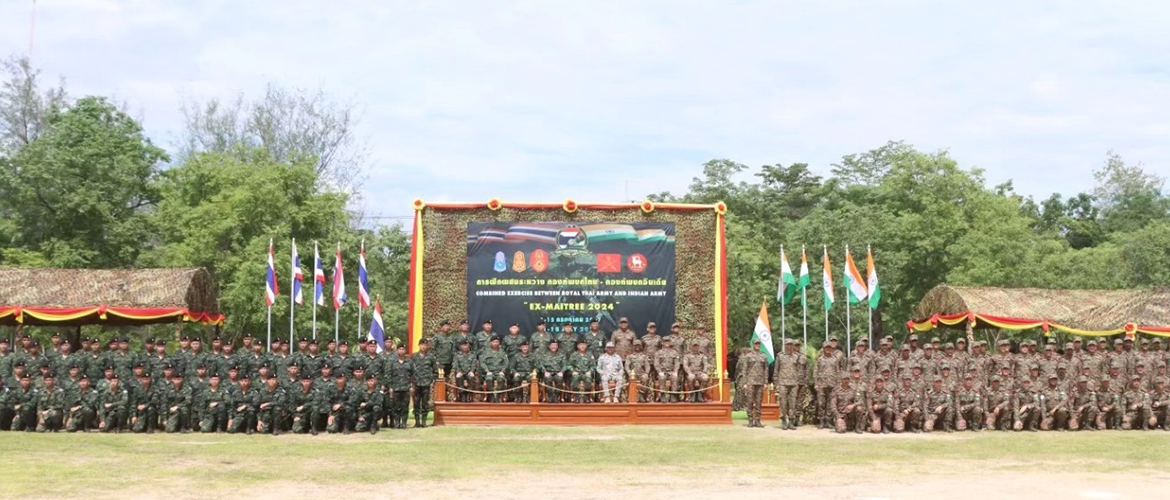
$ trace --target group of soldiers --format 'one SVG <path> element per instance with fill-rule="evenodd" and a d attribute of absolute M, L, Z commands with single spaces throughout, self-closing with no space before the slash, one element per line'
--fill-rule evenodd
<path fill-rule="evenodd" d="M 418 352 L 408 356 L 406 346 L 360 341 L 352 353 L 348 342 L 329 342 L 323 352 L 317 340 L 301 339 L 294 354 L 290 342 L 275 341 L 270 352 L 250 336 L 245 336 L 238 352 L 232 343 L 216 337 L 205 352 L 201 338 L 182 337 L 176 349 L 168 349 L 167 342 L 148 339 L 140 352 L 132 351 L 127 337 L 106 342 L 85 338 L 75 353 L 70 342 L 55 334 L 44 351 L 29 335 L 19 336 L 15 347 L 5 339 L 0 340 L 0 429 L 16 431 L 185 432 L 271 433 L 376 432 L 383 427 L 406 429 L 412 394 L 416 427 L 426 427 L 431 400 L 430 392 L 440 368 L 427 340 L 422 341 Z"/>
<path fill-rule="evenodd" d="M 1009 340 L 998 340 L 993 351 L 987 342 L 964 339 L 943 343 L 936 337 L 920 346 L 918 336 L 914 333 L 897 349 L 891 336 L 881 339 L 877 351 L 870 350 L 867 340 L 860 340 L 852 354 L 843 353 L 835 337 L 824 343 L 811 368 L 798 340 L 788 339 L 776 357 L 772 374 L 783 429 L 793 429 L 802 424 L 801 401 L 811 386 L 817 427 L 843 432 L 905 432 L 1008 430 L 1025 431 L 1048 430 L 1068 431 L 1118 429 L 1129 430 L 1161 428 L 1170 432 L 1170 377 L 1167 372 L 1170 351 L 1156 338 L 1074 339 L 1059 346 L 1051 337 L 1044 344 L 1030 340 L 1015 345 Z M 758 391 L 767 381 L 767 372 L 755 367 L 750 383 Z M 759 426 L 760 405 L 753 402 L 750 408 L 751 425 Z M 751 354 L 748 364 L 764 356 Z"/>
<path fill-rule="evenodd" d="M 548 323 L 539 321 L 535 331 L 525 335 L 518 324 L 512 324 L 503 336 L 495 332 L 492 321 L 485 321 L 480 330 L 472 335 L 469 321 L 463 321 L 455 332 L 449 322 L 443 322 L 438 333 L 432 337 L 437 357 L 455 393 L 455 400 L 462 402 L 529 402 L 533 394 L 527 389 L 533 377 L 543 389 L 539 392 L 541 400 L 548 403 L 615 403 L 634 397 L 643 402 L 704 401 L 704 391 L 711 383 L 714 363 L 713 343 L 701 327 L 685 340 L 679 323 L 674 323 L 668 333 L 659 335 L 655 322 L 648 322 L 645 334 L 639 337 L 631 327 L 628 318 L 621 317 L 617 329 L 606 334 L 595 319 L 582 334 L 575 333 L 573 323 L 564 323 L 557 334 L 548 331 Z M 625 391 L 629 380 L 637 380 L 640 390 L 632 396 Z"/>

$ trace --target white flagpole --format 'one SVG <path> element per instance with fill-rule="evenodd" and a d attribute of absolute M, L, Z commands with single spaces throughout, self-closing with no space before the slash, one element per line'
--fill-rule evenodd
<path fill-rule="evenodd" d="M 312 280 L 314 289 L 312 297 L 313 308 L 312 329 L 313 340 L 317 340 L 317 307 L 316 288 L 318 285 L 316 279 L 316 272 L 319 256 L 318 244 L 315 240 L 314 245 L 314 266 L 313 271 L 314 275 Z"/>
<path fill-rule="evenodd" d="M 266 296 L 267 312 L 267 348 L 270 352 L 271 348 L 271 339 L 272 341 L 271 327 L 272 305 L 270 301 L 268 301 Z M 270 238 L 270 253 L 272 249 L 273 242 Z"/>
<path fill-rule="evenodd" d="M 823 341 L 827 342 L 830 336 L 829 331 L 829 311 L 826 307 L 825 311 L 825 321 L 824 336 Z M 825 255 L 824 259 L 828 261 L 827 250 L 827 244 L 825 247 Z M 831 275 L 830 273 L 829 279 L 831 279 Z"/>
<path fill-rule="evenodd" d="M 295 252 L 290 252 L 290 284 L 289 288 L 290 294 L 290 329 L 289 336 L 290 345 L 294 342 L 295 328 L 294 318 L 295 314 L 295 287 L 296 283 L 295 270 L 296 264 L 294 256 L 295 256 Z M 292 248 L 295 249 L 295 237 L 292 240 Z"/>
<path fill-rule="evenodd" d="M 781 347 L 783 350 L 783 343 L 786 339 L 785 328 L 785 305 L 786 289 L 783 294 L 781 292 L 779 299 L 781 307 L 781 328 L 782 342 Z M 786 262 L 786 258 L 783 245 L 781 245 L 781 249 L 782 261 Z M 783 263 L 781 266 L 781 282 L 783 285 Z"/>
<path fill-rule="evenodd" d="M 340 308 L 335 306 L 335 343 L 339 341 L 339 328 Z M 342 272 L 335 268 L 335 287 L 336 285 L 336 279 L 343 279 Z M 340 243 L 339 241 L 337 248 L 338 254 L 340 251 Z"/>
<path fill-rule="evenodd" d="M 851 355 L 851 340 L 850 299 L 849 276 L 848 278 L 849 270 L 848 266 L 850 257 L 849 254 L 848 245 L 845 246 L 846 259 L 843 265 L 845 272 L 845 278 L 844 280 L 846 293 L 844 297 L 846 299 L 844 305 L 846 310 L 847 322 L 846 332 L 847 334 L 846 353 L 847 357 Z"/>
<path fill-rule="evenodd" d="M 807 332 L 807 285 L 801 288 L 802 294 L 802 314 L 803 336 L 804 337 L 802 347 L 806 347 L 808 343 Z M 802 244 L 802 270 L 805 262 L 805 246 Z"/>

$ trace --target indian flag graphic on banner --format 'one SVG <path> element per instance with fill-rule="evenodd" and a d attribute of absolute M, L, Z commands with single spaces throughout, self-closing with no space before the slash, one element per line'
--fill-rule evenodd
<path fill-rule="evenodd" d="M 637 239 L 638 235 L 633 226 L 626 224 L 594 224 L 581 226 L 581 230 L 586 234 L 587 239 L 591 242 L 596 242 L 614 240 L 633 239 Z"/>
<path fill-rule="evenodd" d="M 765 301 L 761 308 L 752 336 L 752 344 L 758 339 L 761 343 L 762 351 L 766 356 L 770 364 L 774 362 L 774 348 L 772 344 L 772 338 L 767 310 Z"/>
<path fill-rule="evenodd" d="M 859 304 L 868 296 L 865 281 L 850 254 L 846 245 L 846 268 L 845 272 L 846 288 L 848 291 L 848 299 L 850 304 Z"/>
<path fill-rule="evenodd" d="M 834 303 L 834 296 L 831 267 L 826 245 L 825 245 L 823 259 L 823 279 L 824 301 L 824 309 L 829 312 L 832 308 Z"/>

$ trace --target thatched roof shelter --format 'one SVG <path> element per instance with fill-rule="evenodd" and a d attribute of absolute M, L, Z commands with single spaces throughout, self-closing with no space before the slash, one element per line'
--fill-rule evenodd
<path fill-rule="evenodd" d="M 0 269 L 0 324 L 41 324 L 65 326 L 88 324 L 129 324 L 172 323 L 178 321 L 198 321 L 211 324 L 223 323 L 223 317 L 219 309 L 217 289 L 206 269 L 200 268 L 181 269 L 127 269 L 105 270 L 75 269 Z"/>
<path fill-rule="evenodd" d="M 1140 328 L 1148 327 L 1160 330 L 1170 326 L 1170 290 L 1054 290 L 1025 288 L 966 287 L 940 285 L 929 291 L 914 311 L 914 323 L 962 316 L 963 322 L 975 317 L 975 327 L 1005 327 L 1000 320 L 1012 320 L 1006 323 L 1023 328 L 1036 328 L 1028 325 L 1038 323 L 1091 332 L 1114 332 L 1131 324 Z M 962 321 L 957 322 L 943 321 L 943 324 L 964 326 Z"/>

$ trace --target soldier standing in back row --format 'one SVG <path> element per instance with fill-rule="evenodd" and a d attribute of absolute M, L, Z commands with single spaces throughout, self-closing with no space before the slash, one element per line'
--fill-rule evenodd
<path fill-rule="evenodd" d="M 415 354 L 412 360 L 414 390 L 413 399 L 415 423 L 415 427 L 427 427 L 427 419 L 429 415 L 432 398 L 431 393 L 433 384 L 438 376 L 439 366 L 437 359 L 431 351 L 431 347 L 428 341 L 424 339 L 419 346 L 419 352 Z"/>
<path fill-rule="evenodd" d="M 816 410 L 819 421 L 819 428 L 832 428 L 829 422 L 833 412 L 830 404 L 833 393 L 842 375 L 840 366 L 834 353 L 833 342 L 826 342 L 823 347 L 816 361 L 814 376 L 814 382 L 816 393 Z"/>
<path fill-rule="evenodd" d="M 628 319 L 623 317 L 619 321 L 619 329 L 613 331 L 610 340 L 614 345 L 615 353 L 623 359 L 625 359 L 633 349 L 633 343 L 637 338 L 636 334 L 633 330 L 629 329 L 629 324 Z"/>
<path fill-rule="evenodd" d="M 766 356 L 761 352 L 761 341 L 754 337 L 752 350 L 744 354 L 741 358 L 743 372 L 740 378 L 747 392 L 747 399 L 748 427 L 764 427 L 761 421 L 762 415 L 763 393 L 768 375 L 768 364 Z"/>

